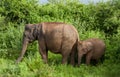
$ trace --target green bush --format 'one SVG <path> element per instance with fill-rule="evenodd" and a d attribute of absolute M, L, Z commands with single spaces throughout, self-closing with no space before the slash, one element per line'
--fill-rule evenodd
<path fill-rule="evenodd" d="M 6 21 L 20 24 L 21 22 L 28 23 L 34 23 L 39 22 L 40 18 L 38 14 L 39 14 L 39 10 L 38 12 L 39 9 L 37 1 L 38 2 L 37 0 L 18 0 L 20 1 L 14 0 L 11 1 L 7 0 L 3 0 L 0 2 L 1 12 L 0 10 L 1 15 L 5 16 Z"/>
<path fill-rule="evenodd" d="M 13 26 L 15 25 L 11 23 L 7 23 L 9 24 L 5 24 L 9 26 L 1 26 L 1 29 L 4 29 L 0 31 L 0 56 L 3 57 L 9 57 L 10 56 L 14 58 L 15 54 L 16 56 L 16 51 L 20 50 L 21 48 L 22 37 L 23 31 L 23 25 L 22 27 L 23 24 L 20 25 L 22 26 L 16 27 Z M 14 57 L 13 55 L 14 53 Z"/>

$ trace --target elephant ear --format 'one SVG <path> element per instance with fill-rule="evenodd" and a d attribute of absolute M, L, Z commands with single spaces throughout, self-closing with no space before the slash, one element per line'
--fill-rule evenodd
<path fill-rule="evenodd" d="M 79 53 L 82 47 L 82 41 L 78 41 L 77 45 L 77 49 Z"/>
<path fill-rule="evenodd" d="M 87 42 L 86 44 L 88 52 L 89 50 L 90 52 L 93 48 L 93 44 L 91 42 Z"/>
<path fill-rule="evenodd" d="M 40 30 L 41 32 L 40 28 L 41 30 L 41 24 L 34 24 L 33 29 L 33 37 L 37 40 L 39 33 Z"/>
<path fill-rule="evenodd" d="M 82 43 L 84 43 L 82 41 L 78 41 L 78 47 L 82 47 Z"/>
<path fill-rule="evenodd" d="M 33 30 L 33 37 L 36 38 L 37 38 L 37 37 L 38 33 L 37 35 L 38 31 L 37 29 L 38 27 L 37 23 L 36 25 L 35 23 Z"/>
<path fill-rule="evenodd" d="M 82 43 L 82 41 L 78 41 L 78 44 L 81 45 Z"/>

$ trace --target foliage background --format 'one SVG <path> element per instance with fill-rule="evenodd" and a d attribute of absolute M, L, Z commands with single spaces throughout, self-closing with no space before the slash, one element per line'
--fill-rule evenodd
<path fill-rule="evenodd" d="M 120 73 L 120 39 L 119 41 L 120 35 L 120 1 L 118 0 L 112 0 L 105 2 L 101 2 L 94 4 L 93 3 L 85 4 L 80 3 L 79 0 L 48 0 L 48 4 L 41 4 L 36 0 L 1 0 L 0 3 L 0 77 L 28 77 L 26 76 L 35 77 L 118 77 L 120 76 L 119 71 Z M 106 44 L 107 49 L 106 47 L 105 59 L 104 63 L 97 66 L 87 66 L 83 63 L 80 67 L 73 67 L 69 65 L 61 65 L 61 56 L 59 55 L 53 54 L 49 52 L 49 60 L 48 64 L 43 64 L 41 58 L 41 57 L 38 52 L 38 48 L 37 41 L 29 45 L 29 46 L 22 62 L 17 65 L 14 63 L 18 56 L 20 52 L 22 43 L 22 36 L 24 28 L 24 25 L 30 23 L 39 23 L 41 22 L 63 22 L 74 25 L 78 31 L 79 33 L 80 39 L 83 40 L 96 37 L 104 40 Z"/>

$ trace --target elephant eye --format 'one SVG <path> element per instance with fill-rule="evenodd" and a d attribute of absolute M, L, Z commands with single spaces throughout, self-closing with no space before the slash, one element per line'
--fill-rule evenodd
<path fill-rule="evenodd" d="M 27 31 L 23 34 L 26 36 L 29 34 Z"/>
<path fill-rule="evenodd" d="M 84 48 L 81 50 L 84 52 L 86 52 L 86 49 Z"/>
<path fill-rule="evenodd" d="M 29 37 L 30 35 L 31 34 L 27 31 L 25 31 L 24 34 L 25 37 Z"/>
<path fill-rule="evenodd" d="M 85 51 L 85 49 L 82 50 Z"/>

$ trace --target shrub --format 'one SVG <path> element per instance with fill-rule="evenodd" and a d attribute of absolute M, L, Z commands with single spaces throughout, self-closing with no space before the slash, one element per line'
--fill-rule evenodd
<path fill-rule="evenodd" d="M 23 25 L 22 27 L 23 24 L 20 25 L 22 26 L 16 27 L 13 26 L 15 25 L 11 23 L 9 23 L 5 25 L 9 25 L 6 27 L 7 26 L 2 26 L 0 27 L 4 29 L 1 31 L 0 32 L 0 54 L 1 52 L 0 56 L 3 57 L 7 57 L 5 56 L 10 57 L 8 56 L 13 57 L 16 55 L 16 51 L 20 50 L 21 46 L 22 37 L 23 29 Z"/>

